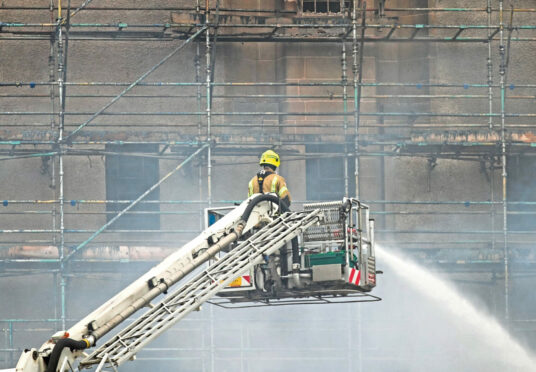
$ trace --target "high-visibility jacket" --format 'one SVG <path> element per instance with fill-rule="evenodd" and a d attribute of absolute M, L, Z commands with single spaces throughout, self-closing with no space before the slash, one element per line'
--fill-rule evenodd
<path fill-rule="evenodd" d="M 290 194 L 287 188 L 285 178 L 271 171 L 261 170 L 258 174 L 251 179 L 248 185 L 248 197 L 256 193 L 270 193 L 274 193 L 278 195 L 280 199 L 285 199 L 289 205 L 290 203 Z M 261 192 L 259 186 L 262 182 L 262 192 Z"/>

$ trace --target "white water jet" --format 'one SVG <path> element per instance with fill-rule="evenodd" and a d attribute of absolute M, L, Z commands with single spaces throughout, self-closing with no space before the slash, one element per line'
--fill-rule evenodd
<path fill-rule="evenodd" d="M 450 326 L 472 334 L 475 341 L 460 340 L 462 350 L 473 359 L 480 359 L 481 363 L 477 363 L 477 369 L 471 368 L 470 371 L 501 371 L 532 372 L 536 371 L 536 358 L 524 348 L 492 317 L 479 310 L 458 292 L 453 285 L 439 278 L 421 266 L 378 245 L 376 249 L 378 263 L 386 265 L 416 290 L 438 305 L 440 309 L 455 317 Z M 459 365 L 464 365 L 463 359 L 468 357 L 460 353 L 450 357 L 463 360 L 455 362 Z M 421 370 L 417 365 L 411 371 Z M 463 367 L 456 371 L 465 370 Z M 419 365 L 419 360 L 414 362 Z M 437 334 L 438 340 L 441 335 Z"/>

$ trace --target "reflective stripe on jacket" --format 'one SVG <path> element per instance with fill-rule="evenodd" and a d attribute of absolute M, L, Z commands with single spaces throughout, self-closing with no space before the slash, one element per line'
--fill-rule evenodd
<path fill-rule="evenodd" d="M 262 193 L 275 193 L 282 199 L 288 196 L 290 201 L 290 194 L 286 185 L 285 179 L 281 176 L 274 173 L 270 173 L 265 176 L 262 187 L 263 188 Z M 256 193 L 260 193 L 258 180 L 256 175 L 250 181 L 248 185 L 248 197 Z"/>

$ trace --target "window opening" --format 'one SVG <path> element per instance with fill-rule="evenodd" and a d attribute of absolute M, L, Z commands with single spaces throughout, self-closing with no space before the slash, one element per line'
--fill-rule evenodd
<path fill-rule="evenodd" d="M 159 181 L 159 162 L 157 158 L 122 155 L 106 155 L 106 196 L 109 201 L 126 200 L 133 201 Z M 128 212 L 111 225 L 111 229 L 131 229 L 156 230 L 160 229 L 160 217 L 158 213 L 128 213 L 132 212 L 157 212 L 161 209 L 158 203 L 143 203 L 143 201 L 158 201 L 160 197 L 158 187 L 148 195 Z M 137 153 L 154 154 L 158 152 L 158 145 L 146 144 L 127 144 L 125 145 L 106 145 L 106 152 L 115 153 Z M 107 203 L 106 208 L 108 212 L 120 212 L 131 203 Z M 113 213 L 107 213 L 107 222 L 116 215 Z"/>
<path fill-rule="evenodd" d="M 536 202 L 536 158 L 529 156 L 522 156 L 511 157 L 507 165 L 508 182 L 507 193 L 507 198 L 509 202 Z M 528 204 L 512 204 L 508 203 L 508 229 L 514 231 L 536 231 L 536 214 L 536 206 Z"/>
<path fill-rule="evenodd" d="M 306 192 L 307 200 L 338 200 L 345 196 L 350 196 L 355 194 L 354 163 L 350 158 L 348 162 L 348 171 L 349 195 L 345 195 L 344 184 L 344 158 L 342 149 L 344 145 L 332 144 L 327 145 L 307 145 L 306 148 L 307 153 L 311 154 L 313 158 L 306 160 Z"/>
<path fill-rule="evenodd" d="M 330 0 L 302 0 L 301 4 L 302 6 L 302 11 L 305 13 L 341 13 L 341 1 L 339 0 L 334 1 L 334 0 L 328 1 Z M 345 10 L 349 9 L 352 5 L 352 1 L 345 1 Z"/>

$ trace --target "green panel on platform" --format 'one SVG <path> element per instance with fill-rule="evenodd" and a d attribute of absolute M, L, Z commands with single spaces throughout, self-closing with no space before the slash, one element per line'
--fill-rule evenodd
<path fill-rule="evenodd" d="M 345 265 L 345 251 L 338 251 L 336 252 L 330 252 L 318 254 L 311 254 L 305 256 L 305 263 L 306 267 L 310 267 L 318 265 L 338 264 Z"/>

